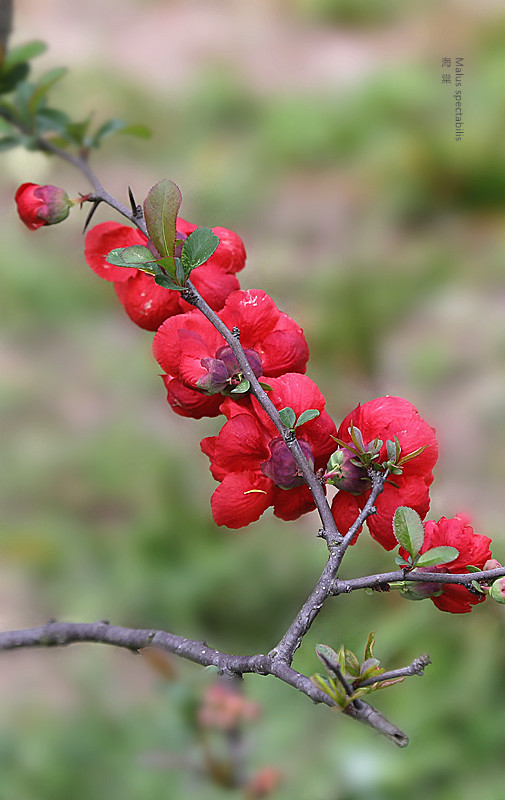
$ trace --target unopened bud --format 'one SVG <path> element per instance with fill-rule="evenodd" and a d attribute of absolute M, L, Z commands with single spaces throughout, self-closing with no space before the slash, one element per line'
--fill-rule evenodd
<path fill-rule="evenodd" d="M 492 599 L 501 604 L 505 604 L 505 576 L 495 581 L 491 586 L 489 591 L 489 595 Z"/>
<path fill-rule="evenodd" d="M 483 569 L 485 571 L 496 569 L 500 568 L 502 566 L 498 560 L 493 558 L 491 558 L 485 562 Z"/>
<path fill-rule="evenodd" d="M 331 456 L 329 460 L 325 477 L 327 483 L 331 483 L 340 489 L 356 495 L 362 494 L 369 487 L 366 480 L 367 474 L 365 468 L 352 462 L 357 458 L 356 453 L 344 448 L 338 448 Z"/>
<path fill-rule="evenodd" d="M 43 226 L 56 224 L 62 221 L 68 216 L 70 208 L 74 204 L 63 189 L 52 185 L 39 185 L 32 183 L 24 183 L 18 188 L 15 197 L 20 218 L 30 230 L 35 230 Z"/>

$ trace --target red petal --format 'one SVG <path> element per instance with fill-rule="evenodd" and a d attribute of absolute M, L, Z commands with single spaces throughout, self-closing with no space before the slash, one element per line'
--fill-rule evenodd
<path fill-rule="evenodd" d="M 184 417 L 198 419 L 205 417 L 217 417 L 220 413 L 220 403 L 222 399 L 221 395 L 207 396 L 197 391 L 187 387 L 176 378 L 172 379 L 166 374 L 163 378 L 167 391 L 167 400 L 174 412 Z"/>
<path fill-rule="evenodd" d="M 243 470 L 259 469 L 261 463 L 269 458 L 270 453 L 262 430 L 257 421 L 251 414 L 241 413 L 231 418 L 223 427 L 217 438 L 216 447 L 216 461 L 226 470 L 230 472 L 237 472 Z"/>
<path fill-rule="evenodd" d="M 305 513 L 312 511 L 316 507 L 310 491 L 307 486 L 301 486 L 286 490 L 276 487 L 273 501 L 274 511 L 274 515 L 286 521 L 295 520 Z"/>
<path fill-rule="evenodd" d="M 237 325 L 241 332 L 241 341 L 244 347 L 258 349 L 254 346 L 275 328 L 280 313 L 276 305 L 266 292 L 259 290 L 241 290 L 231 294 L 227 299 L 221 315 L 222 320 L 230 329 Z"/>
<path fill-rule="evenodd" d="M 443 594 L 430 598 L 436 606 L 440 610 L 452 613 L 466 613 L 471 611 L 473 606 L 481 602 L 485 599 L 484 595 L 480 596 L 474 595 L 462 586 L 454 585 L 445 585 Z"/>
<path fill-rule="evenodd" d="M 251 471 L 244 471 L 228 474 L 214 492 L 211 499 L 211 504 L 213 516 L 217 525 L 225 525 L 230 528 L 237 529 L 257 520 L 271 503 L 273 495 L 273 485 L 271 481 L 261 474 Z"/>
<path fill-rule="evenodd" d="M 126 282 L 137 274 L 137 270 L 115 266 L 107 263 L 105 258 L 110 251 L 117 248 L 139 244 L 147 246 L 147 239 L 138 229 L 129 227 L 118 223 L 109 221 L 98 224 L 87 233 L 85 243 L 85 258 L 91 269 L 103 279 L 114 282 Z"/>
<path fill-rule="evenodd" d="M 154 331 L 169 317 L 180 313 L 179 298 L 179 293 L 160 286 L 154 282 L 153 278 L 137 269 L 137 274 L 126 282 L 115 282 L 114 286 L 117 295 L 128 315 L 136 324 L 147 330 Z"/>
<path fill-rule="evenodd" d="M 235 273 L 243 269 L 245 265 L 246 253 L 242 239 L 235 233 L 225 228 L 219 226 L 212 229 L 215 235 L 219 237 L 220 242 L 215 252 L 206 263 L 208 266 L 216 266 L 219 270 L 231 273 Z"/>
<path fill-rule="evenodd" d="M 294 372 L 305 373 L 309 352 L 303 333 L 300 328 L 298 332 L 277 330 L 269 334 L 263 339 L 259 352 L 262 357 L 263 375 L 276 377 L 288 372 Z"/>
<path fill-rule="evenodd" d="M 425 482 L 420 478 L 415 477 L 407 478 L 400 476 L 393 476 L 392 480 L 398 484 L 398 488 L 387 482 L 383 491 L 375 503 L 377 514 L 368 518 L 367 523 L 370 533 L 374 539 L 380 543 L 387 551 L 399 546 L 393 531 L 393 517 L 397 507 L 406 506 L 413 508 L 424 519 L 429 509 L 430 501 L 428 489 Z"/>
<path fill-rule="evenodd" d="M 355 496 L 340 490 L 333 500 L 331 508 L 338 530 L 344 536 L 354 523 L 361 511 L 366 499 L 365 495 Z M 355 544 L 357 540 L 357 536 L 361 532 L 362 528 L 361 526 L 350 544 Z"/>

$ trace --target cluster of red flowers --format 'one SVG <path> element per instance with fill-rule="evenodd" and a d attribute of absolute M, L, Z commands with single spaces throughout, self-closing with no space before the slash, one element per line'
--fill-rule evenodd
<path fill-rule="evenodd" d="M 325 410 L 325 400 L 318 388 L 305 374 L 309 353 L 302 329 L 261 290 L 241 290 L 236 274 L 244 268 L 246 255 L 241 238 L 225 228 L 215 227 L 220 244 L 210 258 L 191 272 L 193 285 L 230 330 L 237 326 L 246 356 L 255 375 L 266 382 L 270 399 L 278 410 L 289 409 L 296 421 L 308 409 L 313 413 L 297 427 L 297 440 L 311 468 L 326 482 L 338 487 L 331 509 L 340 532 L 345 535 L 365 505 L 372 490 L 371 470 L 388 471 L 387 481 L 375 504 L 377 512 L 366 521 L 372 537 L 388 551 L 398 545 L 393 528 L 393 516 L 400 505 L 412 508 L 424 519 L 430 507 L 429 490 L 438 453 L 436 434 L 411 403 L 399 397 L 382 397 L 356 407 L 344 420 L 338 430 Z M 227 419 L 218 435 L 202 439 L 201 450 L 209 457 L 211 472 L 219 483 L 210 500 L 215 523 L 237 529 L 257 520 L 270 505 L 282 520 L 293 520 L 315 508 L 314 500 L 286 443 L 259 403 L 248 391 L 233 352 L 211 323 L 176 291 L 160 286 L 144 271 L 112 265 L 105 259 L 112 249 L 144 244 L 155 252 L 148 239 L 137 229 L 106 221 L 93 228 L 86 236 L 85 257 L 92 270 L 112 284 L 129 317 L 141 327 L 156 332 L 153 344 L 154 355 L 161 366 L 169 404 L 178 415 L 195 418 L 223 414 Z M 489 538 L 474 533 L 465 517 L 425 522 L 425 538 L 421 553 L 438 546 L 455 547 L 460 555 L 450 563 L 438 565 L 434 571 L 459 572 L 471 565 L 481 569 L 490 558 Z M 68 198 L 57 188 L 23 183 L 16 195 L 20 216 L 30 229 L 60 221 L 68 212 Z M 455 613 L 466 612 L 484 597 L 457 585 L 417 583 L 418 596 L 430 597 L 438 608 Z M 177 218 L 177 247 L 198 226 Z"/>

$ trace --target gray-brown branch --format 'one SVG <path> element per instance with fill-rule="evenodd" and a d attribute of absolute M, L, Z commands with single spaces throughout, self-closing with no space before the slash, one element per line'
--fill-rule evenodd
<path fill-rule="evenodd" d="M 135 652 L 146 647 L 157 647 L 203 666 L 214 666 L 224 673 L 240 675 L 250 673 L 274 676 L 307 696 L 316 703 L 322 703 L 334 708 L 334 703 L 328 695 L 316 687 L 309 678 L 293 669 L 283 661 L 269 655 L 259 654 L 248 656 L 226 654 L 208 646 L 204 641 L 195 641 L 160 630 L 148 629 L 133 629 L 115 626 L 102 621 L 93 623 L 71 623 L 51 621 L 42 626 L 0 633 L 0 650 L 9 650 L 21 648 L 63 646 L 78 642 L 92 642 L 118 646 Z M 346 709 L 344 713 L 372 727 L 400 746 L 404 746 L 409 742 L 406 735 L 369 704 L 359 701 Z"/>

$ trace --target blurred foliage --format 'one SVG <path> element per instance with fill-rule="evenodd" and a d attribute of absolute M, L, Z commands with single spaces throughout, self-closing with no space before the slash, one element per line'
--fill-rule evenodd
<path fill-rule="evenodd" d="M 162 176 L 173 178 L 184 190 L 183 216 L 202 225 L 226 225 L 242 234 L 250 255 L 242 286 L 262 286 L 305 327 L 311 350 L 310 375 L 317 380 L 337 421 L 357 403 L 386 392 L 408 396 L 445 433 L 470 415 L 476 426 L 458 433 L 464 449 L 443 453 L 434 491 L 434 515 L 454 515 L 470 496 L 479 498 L 475 513 L 496 539 L 496 554 L 503 562 L 502 507 L 505 326 L 503 322 L 505 182 L 503 80 L 505 25 L 502 16 L 474 19 L 469 8 L 458 13 L 466 26 L 465 138 L 460 145 L 453 141 L 452 87 L 441 85 L 439 60 L 454 53 L 414 51 L 408 65 L 381 65 L 350 86 L 260 92 L 240 72 L 207 62 L 196 80 L 179 92 L 104 69 L 96 60 L 63 81 L 56 95 L 72 114 L 82 113 L 91 97 L 96 125 L 111 114 L 152 127 L 152 142 L 107 141 L 93 162 L 106 185 L 124 196 L 129 182 L 138 197 Z M 170 415 L 150 350 L 150 336 L 126 320 L 111 288 L 87 270 L 80 252 L 79 221 L 31 235 L 20 229 L 13 210 L 3 217 L 0 262 L 3 376 L 0 401 L 4 430 L 3 524 L 0 560 L 4 583 L 2 627 L 26 626 L 51 617 L 80 620 L 108 617 L 119 624 L 164 627 L 234 652 L 266 652 L 276 643 L 319 574 L 325 555 L 314 517 L 288 525 L 268 515 L 244 533 L 231 533 L 212 524 L 208 498 L 215 485 L 197 448 L 200 438 L 218 431 L 219 421 L 186 421 Z M 313 650 L 317 641 L 361 651 L 370 629 L 377 632 L 376 651 L 386 669 L 402 666 L 426 650 L 434 661 L 422 679 L 413 678 L 383 693 L 376 705 L 412 736 L 408 750 L 400 751 L 365 728 L 311 704 L 288 687 L 256 676 L 245 679 L 250 695 L 264 706 L 263 718 L 250 732 L 251 767 L 274 763 L 286 773 L 278 800 L 403 800 L 407 787 L 410 800 L 469 800 L 476 795 L 502 800 L 504 778 L 502 709 L 505 702 L 503 608 L 487 604 L 462 617 L 440 614 L 430 602 L 406 603 L 397 596 L 354 594 L 327 604 L 295 659 L 295 666 L 309 675 L 319 666 Z M 181 664 L 181 685 L 159 685 L 142 659 L 96 647 L 76 647 L 64 652 L 7 654 L 0 660 L 0 764 L 4 794 L 12 800 L 182 798 L 192 794 L 211 800 L 224 795 L 194 775 L 165 767 L 173 754 L 193 752 L 177 693 L 203 684 L 199 669 Z M 298 0 L 292 11 L 304 25 L 346 30 L 348 24 L 372 38 L 387 25 L 401 37 L 406 4 L 320 0 Z M 31 179 L 87 190 L 67 165 L 24 159 L 13 150 L 1 186 L 3 207 L 10 209 L 16 184 Z M 346 576 L 391 569 L 394 559 L 363 535 L 347 557 Z M 161 753 L 158 768 L 150 766 L 151 753 Z M 410 12 L 422 16 L 426 4 L 415 4 Z"/>

